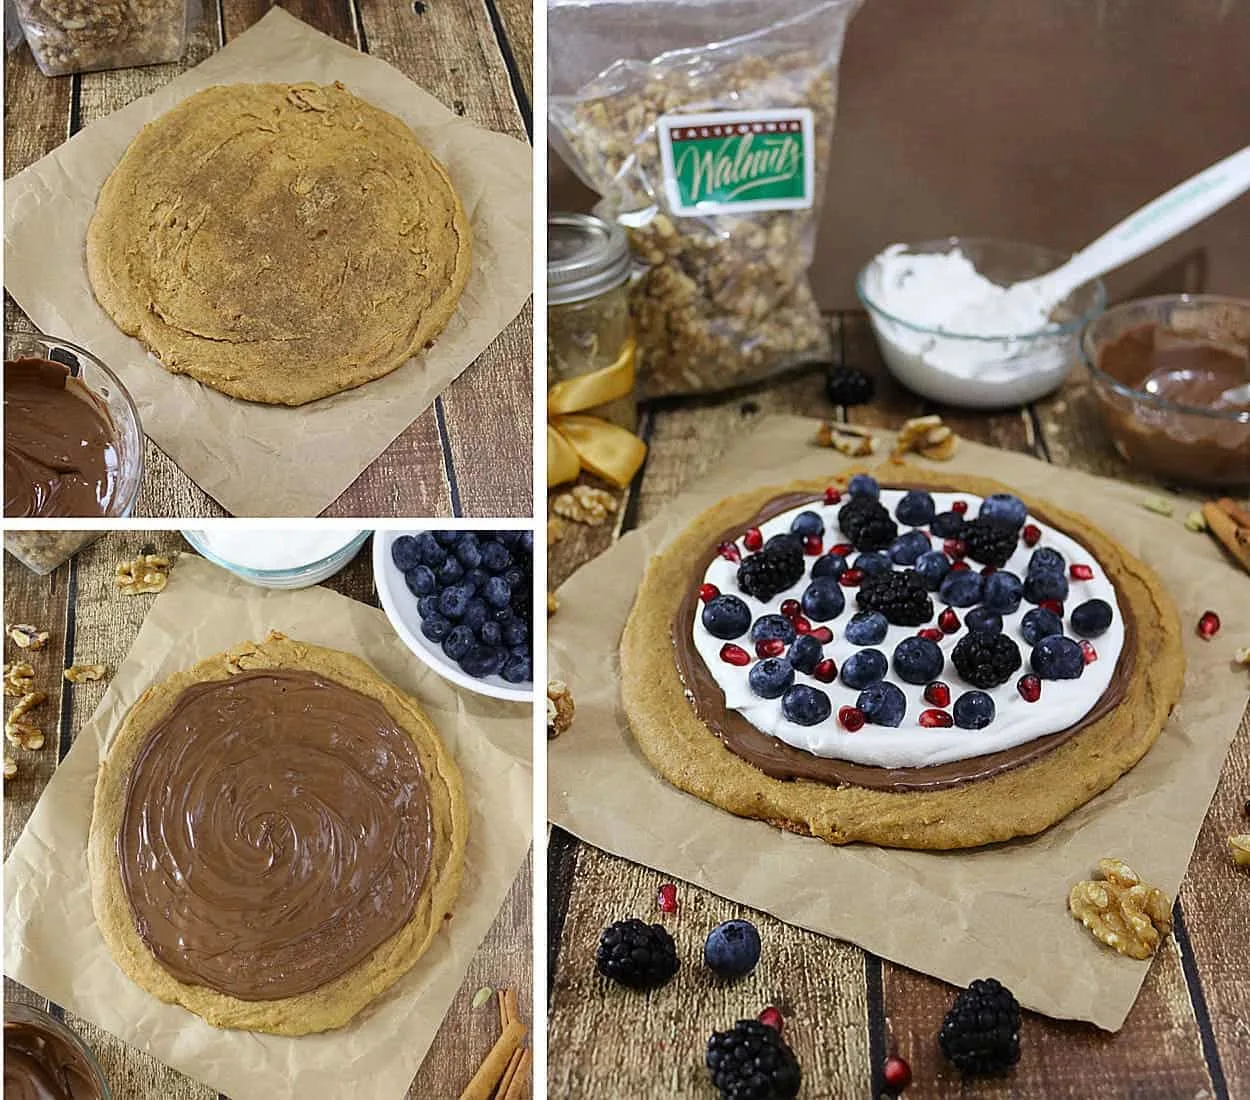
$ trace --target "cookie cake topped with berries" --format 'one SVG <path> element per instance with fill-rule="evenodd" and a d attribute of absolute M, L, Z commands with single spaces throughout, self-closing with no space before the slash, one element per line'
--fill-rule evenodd
<path fill-rule="evenodd" d="M 1051 503 L 1024 497 L 987 478 L 943 474 L 894 462 L 831 479 L 756 490 L 724 500 L 695 520 L 648 568 L 622 641 L 623 696 L 633 733 L 652 764 L 672 783 L 729 811 L 834 842 L 861 841 L 912 848 L 964 848 L 1040 832 L 1108 787 L 1146 753 L 1161 731 L 1183 684 L 1184 660 L 1176 611 L 1153 571 L 1085 519 Z"/>

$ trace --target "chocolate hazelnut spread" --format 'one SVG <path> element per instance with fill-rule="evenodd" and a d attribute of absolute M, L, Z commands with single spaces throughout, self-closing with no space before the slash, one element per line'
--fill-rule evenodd
<path fill-rule="evenodd" d="M 7 1100 L 99 1100 L 103 1095 L 96 1072 L 78 1046 L 56 1031 L 33 1020 L 6 1020 L 4 1031 L 4 1095 Z"/>
<path fill-rule="evenodd" d="M 59 363 L 44 359 L 26 358 L 6 362 L 4 378 L 5 448 L 5 515 L 10 518 L 106 516 L 117 491 L 120 456 L 116 429 L 105 406 Z"/>
<path fill-rule="evenodd" d="M 698 717 L 735 753 L 769 776 L 782 780 L 801 779 L 836 785 L 851 785 L 893 791 L 933 790 L 990 777 L 1033 760 L 1054 749 L 1120 704 L 1134 669 L 1134 625 L 1131 612 L 1125 611 L 1125 642 L 1110 686 L 1081 722 L 1010 749 L 932 766 L 899 768 L 876 767 L 813 754 L 794 747 L 758 729 L 737 712 L 726 708 L 724 694 L 693 645 L 691 633 L 698 602 L 698 584 L 691 583 L 679 606 L 671 632 L 678 672 Z M 750 520 L 730 528 L 711 541 L 709 551 L 698 561 L 694 576 L 701 577 L 714 557 L 718 543 L 736 540 L 745 528 L 756 527 L 784 511 L 821 500 L 816 493 L 789 493 L 773 499 Z M 1084 544 L 1078 534 L 1059 526 L 1039 508 L 1031 509 L 1039 519 Z M 923 486 L 930 491 L 948 491 L 942 486 Z M 889 488 L 915 488 L 908 484 Z"/>
<path fill-rule="evenodd" d="M 354 968 L 412 919 L 430 866 L 432 836 L 428 787 L 415 744 L 378 701 L 311 672 L 270 669 L 194 685 L 183 692 L 140 750 L 129 779 L 117 846 L 121 877 L 137 931 L 157 959 L 176 979 L 249 1001 L 278 999 L 315 991 Z"/>

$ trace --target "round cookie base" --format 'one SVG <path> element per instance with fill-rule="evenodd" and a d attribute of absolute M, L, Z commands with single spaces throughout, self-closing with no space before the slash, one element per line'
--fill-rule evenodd
<path fill-rule="evenodd" d="M 294 1036 L 340 1028 L 407 973 L 428 949 L 450 913 L 461 886 L 469 817 L 459 769 L 428 719 L 412 699 L 392 687 L 358 657 L 271 634 L 260 644 L 246 643 L 209 658 L 148 689 L 127 713 L 98 772 L 88 849 L 93 908 L 102 934 L 120 968 L 139 986 L 164 1002 L 178 1004 L 215 1026 Z M 125 794 L 130 772 L 150 730 L 166 715 L 184 690 L 197 683 L 226 680 L 245 666 L 247 670 L 290 669 L 313 672 L 378 701 L 414 741 L 429 787 L 432 833 L 431 863 L 412 919 L 356 967 L 316 990 L 283 999 L 250 1001 L 175 979 L 157 960 L 136 931 L 119 869 L 116 844 L 125 808 Z"/>
<path fill-rule="evenodd" d="M 633 735 L 651 764 L 673 785 L 739 816 L 764 820 L 782 829 L 840 844 L 858 841 L 898 848 L 941 850 L 975 847 L 1040 833 L 1112 785 L 1144 756 L 1158 737 L 1182 690 L 1185 664 L 1177 612 L 1155 573 L 1081 516 L 1046 504 L 1045 511 L 1060 527 L 1079 532 L 1136 616 L 1137 670 L 1120 705 L 1041 758 L 990 778 L 936 790 L 899 792 L 772 778 L 729 750 L 696 715 L 678 671 L 671 646 L 671 625 L 700 558 L 717 534 L 747 520 L 771 500 L 788 492 L 821 492 L 830 484 L 844 487 L 854 473 L 870 472 L 882 482 L 951 487 L 981 496 L 1016 490 L 989 478 L 935 472 L 894 461 L 874 469 L 854 468 L 825 481 L 809 480 L 753 490 L 730 497 L 701 514 L 649 564 L 621 640 L 622 698 Z M 1016 492 L 1032 510 L 1031 498 Z"/>

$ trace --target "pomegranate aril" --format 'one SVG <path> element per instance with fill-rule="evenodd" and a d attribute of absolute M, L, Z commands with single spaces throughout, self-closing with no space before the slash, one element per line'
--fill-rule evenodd
<path fill-rule="evenodd" d="M 892 1055 L 885 1060 L 882 1073 L 883 1084 L 888 1091 L 896 1094 L 906 1089 L 912 1080 L 912 1073 L 909 1063 L 904 1059 L 896 1055 Z"/>
<path fill-rule="evenodd" d="M 1212 610 L 1205 610 L 1199 620 L 1197 626 L 1197 634 L 1205 640 L 1209 640 L 1220 630 L 1221 622 L 1217 613 Z"/>
<path fill-rule="evenodd" d="M 841 492 L 837 488 L 830 486 L 824 492 L 824 503 L 827 505 L 833 505 L 841 502 Z"/>
<path fill-rule="evenodd" d="M 1040 678 L 1032 674 L 1026 674 L 1020 678 L 1017 684 L 1017 691 L 1026 702 L 1037 702 L 1041 695 L 1042 685 Z"/>
<path fill-rule="evenodd" d="M 931 728 L 943 728 L 953 726 L 953 719 L 949 713 L 939 709 L 926 709 L 919 715 L 919 723 L 922 727 Z"/>
<path fill-rule="evenodd" d="M 1038 526 L 1028 523 L 1022 529 L 1021 538 L 1025 545 L 1029 547 L 1035 546 L 1040 540 L 1042 532 Z"/>
<path fill-rule="evenodd" d="M 1084 663 L 1088 665 L 1099 659 L 1095 646 L 1087 639 L 1083 639 L 1079 642 L 1079 646 L 1082 652 Z"/>
<path fill-rule="evenodd" d="M 951 571 L 957 572 L 968 571 L 970 568 L 966 561 L 960 560 L 955 560 L 951 566 Z"/>
<path fill-rule="evenodd" d="M 747 529 L 743 537 L 743 543 L 748 550 L 753 552 L 761 549 L 764 542 L 762 534 L 759 528 L 753 527 Z"/>
<path fill-rule="evenodd" d="M 779 1033 L 783 1031 L 784 1023 L 784 1019 L 780 1011 L 775 1006 L 768 1006 L 758 1015 L 758 1020 L 766 1026 L 771 1027 Z"/>
<path fill-rule="evenodd" d="M 675 884 L 665 883 L 658 889 L 657 900 L 658 909 L 666 913 L 675 913 L 678 907 Z"/>
<path fill-rule="evenodd" d="M 1069 571 L 1071 579 L 1081 581 L 1088 581 L 1093 579 L 1094 573 L 1093 568 L 1086 564 L 1071 564 Z"/>
<path fill-rule="evenodd" d="M 938 625 L 942 633 L 947 634 L 952 634 L 957 632 L 961 628 L 961 623 L 958 616 L 952 607 L 947 607 L 940 614 L 938 618 Z"/>
<path fill-rule="evenodd" d="M 779 638 L 762 639 L 756 646 L 756 653 L 762 659 L 779 656 L 784 652 L 786 647 L 784 642 Z"/>
<path fill-rule="evenodd" d="M 803 542 L 804 554 L 811 556 L 816 556 L 821 554 L 822 550 L 822 541 L 820 537 L 816 535 L 811 535 L 804 538 Z"/>
<path fill-rule="evenodd" d="M 716 585 L 709 583 L 703 583 L 699 589 L 699 599 L 706 604 L 720 595 L 720 590 Z"/>
<path fill-rule="evenodd" d="M 743 667 L 751 663 L 751 658 L 747 651 L 741 647 L 732 643 L 726 643 L 721 649 L 719 655 L 722 661 L 735 666 Z"/>
<path fill-rule="evenodd" d="M 968 509 L 968 502 L 960 500 L 952 503 L 951 507 L 951 511 L 961 515 L 966 513 Z"/>
<path fill-rule="evenodd" d="M 837 667 L 833 659 L 826 658 L 817 663 L 813 670 L 812 677 L 823 683 L 832 683 L 837 675 Z"/>
<path fill-rule="evenodd" d="M 791 598 L 784 600 L 780 606 L 780 611 L 783 616 L 792 621 L 801 614 L 801 605 L 799 601 Z"/>
<path fill-rule="evenodd" d="M 988 577 L 997 571 L 997 567 L 993 565 L 986 565 L 981 568 L 980 573 L 983 576 Z"/>
<path fill-rule="evenodd" d="M 854 545 L 846 543 L 839 543 L 832 546 L 830 550 L 830 554 L 836 554 L 845 558 L 854 553 Z"/>
<path fill-rule="evenodd" d="M 936 643 L 941 641 L 944 636 L 942 629 L 932 628 L 922 628 L 917 632 L 917 636 Z"/>
<path fill-rule="evenodd" d="M 1062 618 L 1064 610 L 1063 603 L 1059 600 L 1054 598 L 1050 598 L 1041 601 L 1038 606 L 1053 613 Z"/>
<path fill-rule="evenodd" d="M 823 645 L 832 642 L 833 638 L 833 634 L 831 629 L 825 626 L 821 626 L 811 629 L 811 636 Z"/>
<path fill-rule="evenodd" d="M 849 732 L 856 732 L 864 726 L 866 719 L 864 714 L 858 707 L 850 706 L 841 706 L 838 712 L 839 723 Z"/>
<path fill-rule="evenodd" d="M 936 707 L 948 707 L 951 701 L 951 694 L 949 686 L 940 681 L 933 681 L 926 686 L 924 692 L 924 700 Z"/>
<path fill-rule="evenodd" d="M 961 560 L 966 556 L 967 550 L 967 544 L 962 540 L 957 538 L 945 539 L 943 545 L 943 550 L 945 554 L 953 560 Z"/>
<path fill-rule="evenodd" d="M 795 617 L 791 620 L 797 634 L 808 634 L 812 632 L 812 627 L 809 621 L 801 615 Z"/>
<path fill-rule="evenodd" d="M 741 554 L 735 543 L 726 541 L 720 544 L 717 549 L 719 555 L 727 560 L 736 563 L 741 562 Z"/>
<path fill-rule="evenodd" d="M 864 574 L 862 570 L 855 568 L 851 568 L 844 571 L 839 578 L 840 584 L 845 587 L 853 587 L 857 586 L 862 582 Z"/>

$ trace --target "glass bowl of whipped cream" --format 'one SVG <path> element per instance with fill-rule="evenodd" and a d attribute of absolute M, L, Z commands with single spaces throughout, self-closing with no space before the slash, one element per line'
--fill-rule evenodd
<path fill-rule="evenodd" d="M 1079 338 L 1082 327 L 1104 309 L 1107 295 L 1101 279 L 1082 285 L 1057 304 L 1043 301 L 1018 284 L 1054 270 L 1070 257 L 1062 252 L 1036 245 L 995 239 L 952 236 L 944 239 L 891 245 L 872 259 L 857 276 L 856 292 L 868 313 L 886 366 L 900 382 L 915 393 L 941 403 L 972 408 L 1003 408 L 1035 400 L 1057 388 L 1080 358 Z"/>
<path fill-rule="evenodd" d="M 295 589 L 318 584 L 346 567 L 357 555 L 371 532 L 344 528 L 285 528 L 241 526 L 234 520 L 205 529 L 181 531 L 182 535 L 199 555 L 253 584 L 266 588 Z"/>

